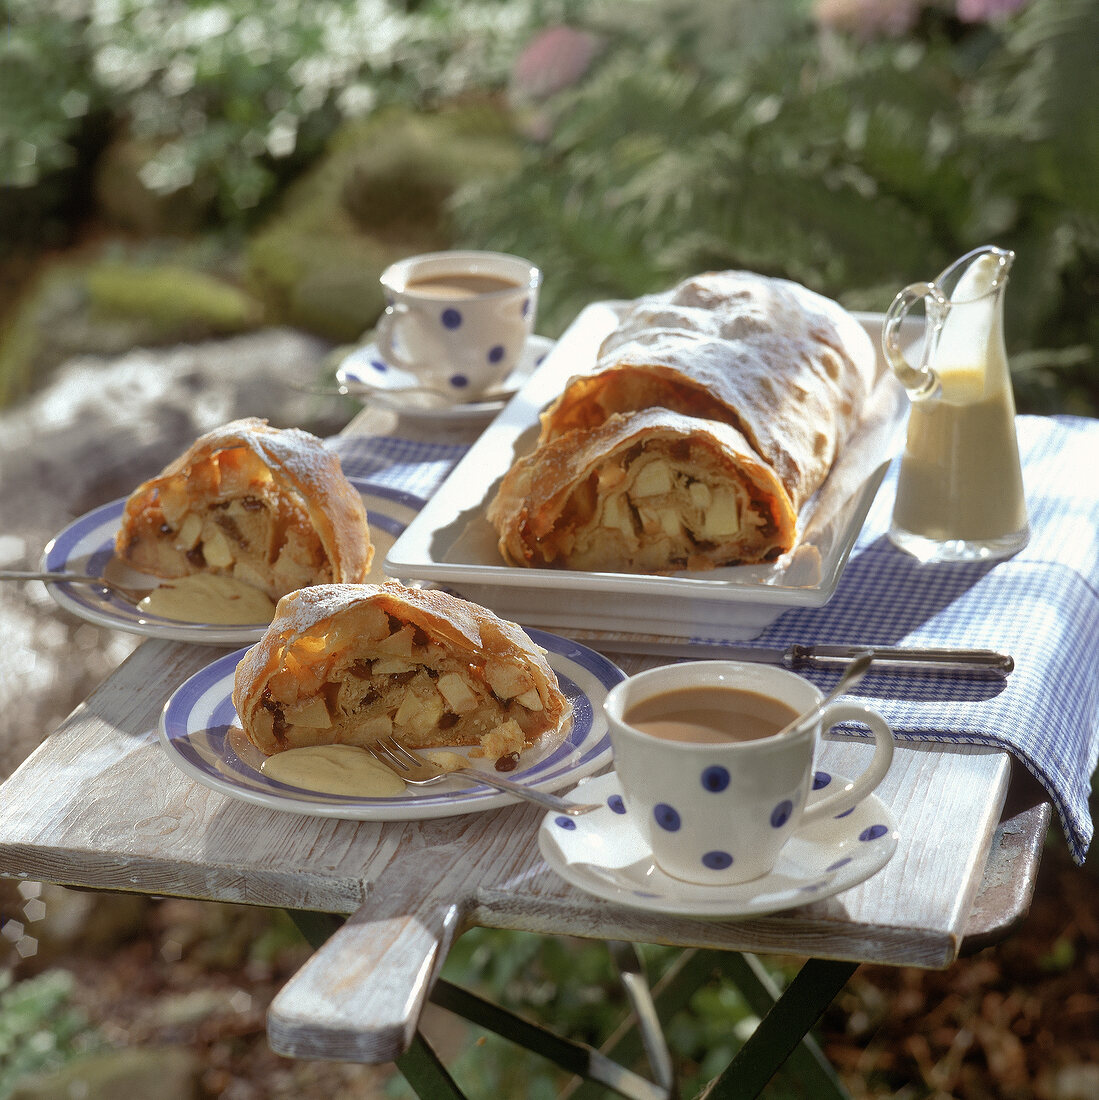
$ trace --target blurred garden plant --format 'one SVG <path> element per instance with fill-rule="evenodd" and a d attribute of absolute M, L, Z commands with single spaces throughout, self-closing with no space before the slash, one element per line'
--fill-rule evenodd
<path fill-rule="evenodd" d="M 547 20 L 566 17 L 582 0 L 433 0 L 428 5 L 384 0 L 275 0 L 260 6 L 248 0 L 0 0 L 0 407 L 41 384 L 69 353 L 113 353 L 131 332 L 136 342 L 161 344 L 222 334 L 257 324 L 288 324 L 340 341 L 357 339 L 381 309 L 376 274 L 400 254 L 450 243 L 436 229 L 445 220 L 418 200 L 436 203 L 475 170 L 490 172 L 512 133 L 501 95 L 516 54 Z M 396 180 L 392 194 L 405 202 L 404 216 L 388 218 L 377 187 L 412 167 L 417 178 Z M 495 105 L 500 140 L 460 108 Z M 450 141 L 431 123 L 439 109 L 459 135 Z M 287 200 L 291 185 L 311 174 L 314 183 Z M 96 271 L 97 256 L 107 251 L 110 271 Z"/>
<path fill-rule="evenodd" d="M 105 1042 L 90 1024 L 83 1012 L 70 1003 L 75 983 L 70 974 L 62 970 L 49 970 L 33 978 L 14 984 L 8 971 L 0 971 L 0 1100 L 10 1095 L 15 1084 L 28 1075 L 56 1069 L 78 1057 L 105 1047 Z"/>
<path fill-rule="evenodd" d="M 104 111 L 110 131 L 124 130 L 143 149 L 142 182 L 161 195 L 192 188 L 211 204 L 222 224 L 246 222 L 287 176 L 317 156 L 341 121 L 364 116 L 388 102 L 427 107 L 471 91 L 502 86 L 517 50 L 535 28 L 580 6 L 578 0 L 434 0 L 429 4 L 399 3 L 394 0 L 272 0 L 260 6 L 250 0 L 2 0 L 0 26 L 0 189 L 36 187 L 75 162 L 88 121 Z"/>
<path fill-rule="evenodd" d="M 741 267 L 792 278 L 862 309 L 884 310 L 901 286 L 928 278 L 974 246 L 992 242 L 1019 252 L 1008 300 L 1009 345 L 1024 409 L 1099 413 L 1099 314 L 1091 307 L 1099 280 L 1099 71 L 1093 60 L 1099 34 L 1099 0 L 983 0 L 826 2 L 802 5 L 667 1 L 589 10 L 589 24 L 607 44 L 588 78 L 556 98 L 545 144 L 532 146 L 519 173 L 471 187 L 460 197 L 455 216 L 463 239 L 532 256 L 547 273 L 539 315 L 547 331 L 556 331 L 592 298 L 634 297 L 706 268 Z"/>
<path fill-rule="evenodd" d="M 629 1014 L 629 1006 L 606 944 L 596 941 L 538 936 L 522 932 L 473 928 L 460 937 L 448 957 L 443 974 L 449 980 L 470 989 L 556 1033 L 598 1048 L 604 1044 Z M 705 1084 L 724 1068 L 759 1021 L 735 986 L 716 977 L 698 986 L 684 1008 L 671 1013 L 663 1025 L 679 1080 L 679 1096 L 699 1096 Z M 562 1092 L 571 1075 L 501 1037 L 475 1028 L 476 1040 L 467 1046 L 450 1067 L 460 1085 L 476 1096 L 524 1097 L 528 1100 L 550 1100 L 572 1092 Z M 640 956 L 651 986 L 677 961 L 680 949 L 643 944 Z M 760 960 L 780 988 L 797 972 L 796 961 Z M 793 1080 L 781 1078 L 768 1089 L 770 1100 L 791 1100 L 805 1096 Z M 402 1082 L 394 1081 L 388 1092 L 402 1100 L 413 1095 Z M 604 1095 L 606 1091 L 590 1084 L 579 1095 Z M 652 1073 L 643 1061 L 637 1071 Z"/>
<path fill-rule="evenodd" d="M 491 173 L 446 201 L 459 243 L 517 251 L 535 258 L 547 273 L 541 309 L 542 330 L 553 336 L 592 298 L 634 296 L 706 267 L 735 266 L 791 277 L 859 308 L 884 309 L 898 287 L 929 277 L 974 245 L 995 243 L 1018 251 L 1008 303 L 1009 346 L 1024 410 L 1099 412 L 1096 366 L 1099 319 L 1090 307 L 1099 277 L 1099 122 L 1099 0 L 800 0 L 764 5 L 748 0 L 439 0 L 424 4 L 379 0 L 274 0 L 260 7 L 247 0 L 4 0 L 6 22 L 0 42 L 0 218 L 12 227 L 0 251 L 35 219 L 11 216 L 13 195 L 40 194 L 103 133 L 129 142 L 142 186 L 162 197 L 183 194 L 217 229 L 252 229 L 272 208 L 285 183 L 315 161 L 343 123 L 393 105 L 427 112 L 465 97 L 501 94 L 528 146 L 519 169 Z"/>

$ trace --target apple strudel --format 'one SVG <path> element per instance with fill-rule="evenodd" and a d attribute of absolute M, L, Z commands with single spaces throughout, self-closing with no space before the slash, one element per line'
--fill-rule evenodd
<path fill-rule="evenodd" d="M 877 356 L 863 327 L 838 304 L 792 282 L 735 270 L 693 276 L 666 293 L 642 297 L 625 310 L 617 327 L 602 344 L 593 373 L 572 378 L 561 395 L 542 415 L 541 444 L 577 428 L 593 428 L 610 414 L 660 406 L 692 416 L 726 421 L 738 429 L 783 482 L 790 507 L 796 512 L 822 483 L 874 386 Z"/>
<path fill-rule="evenodd" d="M 500 553 L 512 564 L 603 571 L 661 573 L 775 559 L 791 546 L 796 520 L 780 481 L 738 430 L 723 422 L 700 420 L 659 407 L 633 413 L 612 415 L 595 428 L 574 430 L 545 444 L 517 461 L 505 476 L 487 514 L 498 531 Z"/>
<path fill-rule="evenodd" d="M 393 582 L 382 585 L 323 585 L 297 591 L 281 599 L 270 627 L 238 664 L 232 697 L 245 734 L 267 756 L 291 748 L 328 744 L 366 745 L 392 735 L 409 747 L 474 746 L 472 754 L 500 760 L 536 742 L 541 736 L 565 731 L 572 709 L 541 649 L 517 626 L 484 608 L 439 590 L 409 589 Z"/>
<path fill-rule="evenodd" d="M 200 572 L 227 576 L 254 586 L 275 600 L 293 590 L 317 583 L 363 581 L 374 557 L 366 514 L 360 495 L 343 474 L 338 458 L 319 438 L 298 429 L 276 429 L 256 417 L 230 422 L 200 437 L 160 473 L 137 488 L 127 500 L 115 543 L 116 555 L 137 570 L 164 578 L 180 578 Z"/>

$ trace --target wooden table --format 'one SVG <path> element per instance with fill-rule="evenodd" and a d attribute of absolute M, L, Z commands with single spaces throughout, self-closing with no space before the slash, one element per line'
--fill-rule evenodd
<path fill-rule="evenodd" d="M 1007 754 L 983 747 L 900 745 L 879 794 L 897 819 L 900 842 L 890 864 L 866 882 L 832 898 L 773 915 L 738 921 L 678 919 L 620 907 L 571 888 L 542 861 L 535 838 L 543 811 L 525 804 L 462 817 L 415 822 L 373 823 L 304 817 L 239 802 L 194 783 L 171 764 L 155 738 L 159 712 L 173 690 L 223 651 L 152 639 L 146 642 L 0 787 L 0 874 L 74 886 L 262 905 L 337 916 L 323 931 L 335 930 L 269 1007 L 269 1041 L 275 1050 L 291 1057 L 398 1063 L 418 1042 L 417 1023 L 451 945 L 466 927 L 479 926 L 736 952 L 782 953 L 815 960 L 812 997 L 801 991 L 799 1012 L 816 1013 L 771 1057 L 764 1081 L 860 962 L 945 969 L 957 959 L 967 936 L 995 939 L 1027 911 L 1049 810 L 1032 797 L 1003 816 L 1013 769 Z M 861 770 L 870 747 L 836 740 L 826 744 L 823 765 L 848 776 Z M 374 412 L 355 418 L 348 431 L 409 433 L 415 425 L 395 424 L 393 415 Z M 791 1018 L 777 1010 L 770 1037 L 791 1032 Z M 618 661 L 629 672 L 657 663 L 653 658 L 625 657 Z"/>

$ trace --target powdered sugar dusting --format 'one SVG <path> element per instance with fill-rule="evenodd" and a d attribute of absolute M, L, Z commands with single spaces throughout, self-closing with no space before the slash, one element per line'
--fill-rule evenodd
<path fill-rule="evenodd" d="M 279 602 L 272 622 L 258 643 L 244 655 L 236 670 L 233 700 L 247 729 L 247 715 L 241 710 L 253 684 L 277 664 L 281 653 L 300 639 L 322 630 L 328 622 L 362 604 L 376 601 L 383 610 L 406 622 L 420 626 L 442 644 L 468 651 L 469 658 L 503 658 L 516 660 L 539 672 L 545 686 L 556 696 L 556 709 L 567 708 L 567 702 L 557 689 L 557 679 L 543 652 L 517 624 L 501 619 L 487 609 L 440 590 L 410 589 L 394 581 L 383 584 L 319 584 L 287 594 Z"/>
<path fill-rule="evenodd" d="M 481 632 L 485 629 L 530 654 L 541 652 L 518 625 L 497 617 L 491 611 L 440 590 L 408 588 L 396 582 L 381 584 L 328 584 L 312 586 L 289 594 L 281 599 L 268 632 L 278 634 L 286 643 L 303 635 L 340 612 L 362 603 L 377 599 L 393 607 L 398 615 L 402 606 L 421 619 L 434 619 L 436 628 L 445 625 L 458 632 L 467 643 L 476 650 L 487 650 L 496 639 L 486 639 Z"/>
<path fill-rule="evenodd" d="M 266 419 L 249 417 L 234 420 L 209 431 L 198 438 L 183 458 L 245 446 L 268 466 L 275 464 L 290 469 L 304 481 L 317 484 L 333 466 L 339 466 L 339 459 L 317 436 L 298 428 L 272 428 Z"/>

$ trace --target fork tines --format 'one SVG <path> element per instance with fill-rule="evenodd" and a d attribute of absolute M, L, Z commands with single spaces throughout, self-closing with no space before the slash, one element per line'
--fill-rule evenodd
<path fill-rule="evenodd" d="M 379 757 L 383 762 L 406 771 L 414 767 L 429 765 L 429 761 L 408 749 L 393 737 L 380 738 L 366 749 Z"/>

